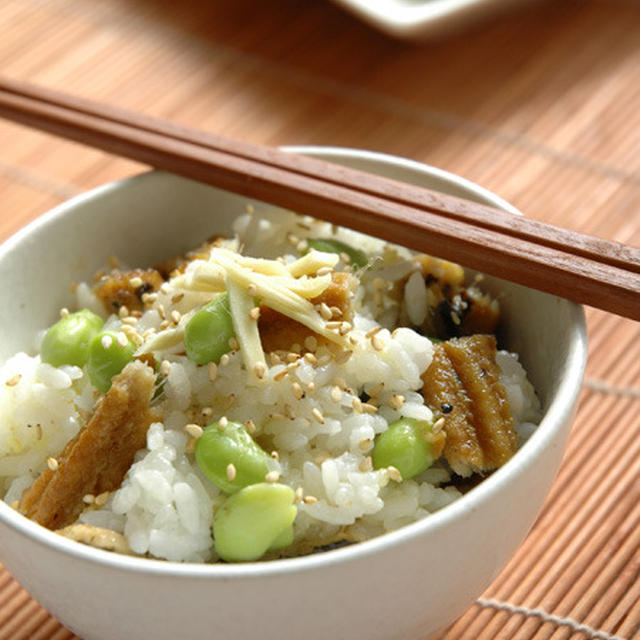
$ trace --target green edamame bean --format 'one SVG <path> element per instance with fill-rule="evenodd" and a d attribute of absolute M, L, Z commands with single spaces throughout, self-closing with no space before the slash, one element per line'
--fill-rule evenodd
<path fill-rule="evenodd" d="M 350 258 L 350 264 L 360 267 L 365 267 L 368 262 L 368 257 L 364 252 L 354 248 L 347 244 L 337 240 L 320 238 L 306 240 L 309 248 L 324 252 L 340 254 L 344 253 Z"/>
<path fill-rule="evenodd" d="M 212 362 L 218 363 L 222 355 L 230 351 L 229 341 L 235 334 L 229 304 L 228 296 L 226 292 L 219 295 L 211 302 L 195 313 L 185 327 L 184 336 L 185 351 L 188 357 L 197 364 L 203 365 Z"/>
<path fill-rule="evenodd" d="M 88 359 L 90 343 L 94 337 L 100 330 L 104 324 L 101 318 L 87 309 L 83 309 L 62 318 L 48 329 L 44 337 L 41 347 L 41 360 L 56 367 L 67 364 L 81 367 L 85 365 Z"/>
<path fill-rule="evenodd" d="M 372 454 L 373 467 L 379 469 L 393 466 L 399 471 L 403 479 L 408 479 L 422 472 L 432 465 L 434 461 L 431 444 L 427 438 L 430 432 L 431 424 L 423 421 L 403 417 L 390 425 L 385 432 L 376 437 Z"/>
<path fill-rule="evenodd" d="M 216 510 L 213 523 L 213 530 L 216 552 L 223 560 L 240 562 L 257 560 L 269 550 L 282 547 L 282 543 L 287 541 L 292 525 L 297 513 L 297 508 L 293 503 L 295 491 L 286 485 L 278 484 L 259 483 L 244 488 L 230 497 Z"/>
<path fill-rule="evenodd" d="M 249 485 L 263 482 L 269 470 L 268 464 L 269 456 L 250 436 L 242 424 L 233 422 L 229 422 L 223 429 L 219 428 L 218 423 L 213 423 L 206 428 L 197 442 L 195 450 L 195 456 L 198 466 L 207 477 L 222 490 L 228 493 L 234 493 Z M 233 465 L 233 470 L 229 474 L 229 465 Z"/>
<path fill-rule="evenodd" d="M 90 345 L 87 366 L 88 373 L 92 384 L 103 393 L 109 390 L 113 376 L 117 375 L 133 358 L 136 346 L 128 339 L 125 345 L 121 344 L 118 337 L 124 335 L 111 332 L 101 332 L 94 337 Z"/>

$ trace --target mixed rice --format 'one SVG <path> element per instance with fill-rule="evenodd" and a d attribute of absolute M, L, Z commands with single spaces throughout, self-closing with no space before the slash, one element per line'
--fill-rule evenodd
<path fill-rule="evenodd" d="M 257 555 L 261 558 L 290 557 L 368 539 L 425 517 L 460 497 L 462 488 L 505 463 L 534 430 L 540 405 L 516 355 L 494 348 L 499 304 L 481 291 L 479 282 L 465 282 L 461 267 L 309 218 L 282 211 L 248 211 L 236 219 L 233 238 L 214 238 L 192 252 L 149 270 L 119 265 L 76 287 L 77 308 L 101 317 L 100 346 L 105 352 L 130 345 L 130 355 L 104 384 L 87 363 L 51 362 L 40 350 L 45 332 L 38 337 L 37 355 L 17 354 L 0 367 L 0 487 L 4 500 L 43 525 L 85 543 L 120 552 L 184 562 L 254 559 L 229 555 L 215 539 L 211 523 L 246 490 L 234 484 L 242 470 L 225 458 L 226 480 L 216 483 L 198 461 L 198 443 L 208 431 L 238 428 L 265 457 L 260 486 L 287 487 L 289 505 L 286 542 L 275 546 L 275 535 Z M 375 449 L 383 433 L 400 421 L 420 426 L 431 460 L 412 477 L 404 477 L 396 464 L 376 465 Z M 188 344 L 190 327 L 199 311 L 226 295 L 232 336 L 210 360 Z"/>

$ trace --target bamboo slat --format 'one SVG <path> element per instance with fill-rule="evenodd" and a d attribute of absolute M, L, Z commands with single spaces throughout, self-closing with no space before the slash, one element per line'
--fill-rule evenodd
<path fill-rule="evenodd" d="M 533 218 L 638 246 L 640 237 L 640 11 L 637 2 L 621 0 L 574 0 L 540 3 L 457 36 L 426 45 L 399 44 L 367 28 L 326 1 L 183 0 L 179 3 L 119 0 L 5 0 L 0 3 L 0 72 L 18 78 L 260 144 L 324 144 L 360 147 L 407 156 L 458 173 L 497 192 Z M 590 638 L 640 640 L 640 329 L 635 323 L 588 308 L 589 356 L 585 386 L 562 468 L 537 523 L 504 571 L 465 615 L 437 636 L 439 640 L 586 640 Z M 144 167 L 0 121 L 0 239 L 70 196 L 102 183 L 143 171 Z M 0 567 L 0 640 L 68 640 L 76 637 L 41 608 Z"/>

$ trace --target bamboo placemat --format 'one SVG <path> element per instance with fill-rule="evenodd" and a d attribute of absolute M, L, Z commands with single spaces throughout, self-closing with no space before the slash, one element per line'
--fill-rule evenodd
<path fill-rule="evenodd" d="M 324 0 L 272 0 L 266 4 L 243 0 L 181 0 L 180 4 L 153 0 L 0 0 L 0 73 L 263 144 L 313 144 L 361 147 L 410 157 L 458 173 L 499 193 L 529 216 L 639 246 L 640 242 L 640 6 L 636 1 L 567 0 L 542 3 L 439 42 L 419 45 L 396 42 L 372 31 Z M 580 406 L 562 469 L 536 525 L 511 562 L 487 591 L 439 640 L 640 639 L 640 331 L 637 324 L 588 309 L 590 356 Z M 0 121 L 0 240 L 64 199 L 99 184 L 142 171 L 145 167 Z M 73 637 L 0 568 L 0 640 L 61 640 Z"/>

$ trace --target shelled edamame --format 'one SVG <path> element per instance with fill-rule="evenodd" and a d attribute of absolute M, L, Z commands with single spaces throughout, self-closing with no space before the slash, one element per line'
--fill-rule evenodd
<path fill-rule="evenodd" d="M 229 304 L 228 296 L 226 292 L 219 295 L 212 301 L 196 312 L 187 324 L 184 333 L 184 341 L 185 351 L 190 360 L 201 365 L 211 362 L 219 363 L 221 356 L 230 351 L 229 341 L 235 334 Z"/>

